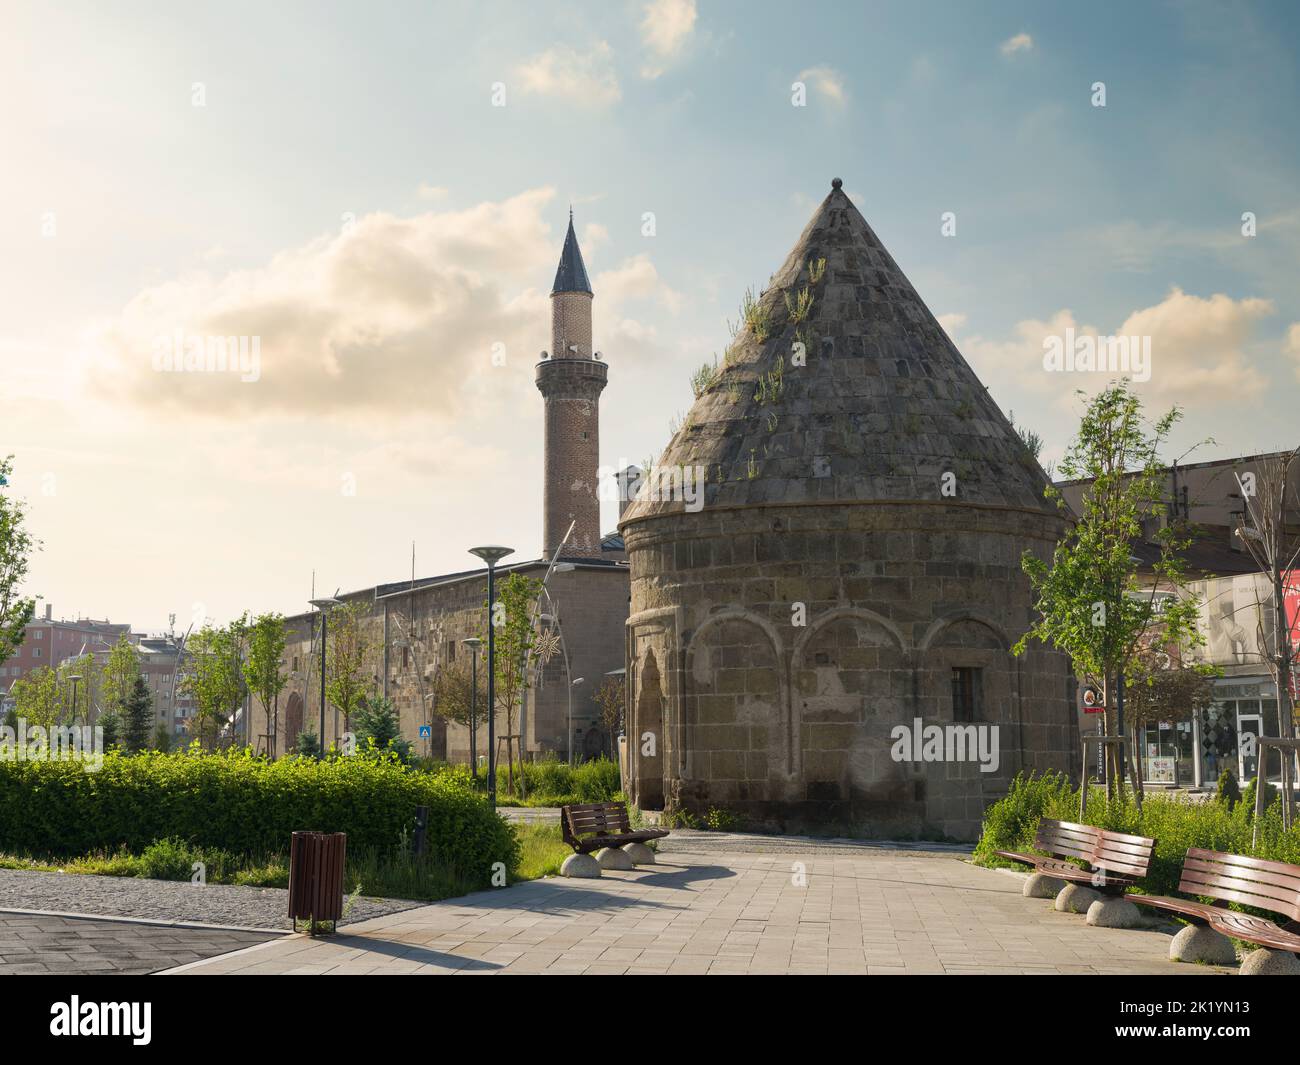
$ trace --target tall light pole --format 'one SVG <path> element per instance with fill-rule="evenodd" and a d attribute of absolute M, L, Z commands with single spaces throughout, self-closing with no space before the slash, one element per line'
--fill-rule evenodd
<path fill-rule="evenodd" d="M 324 739 L 326 708 L 326 660 L 327 608 L 339 605 L 339 601 L 333 596 L 309 600 L 310 604 L 319 610 L 321 621 L 321 643 L 320 654 L 321 658 L 319 727 L 318 740 L 318 756 L 323 759 L 325 754 Z"/>
<path fill-rule="evenodd" d="M 573 711 L 573 690 L 578 686 L 583 684 L 586 679 L 582 677 L 574 678 L 568 688 L 568 736 L 567 743 L 569 750 L 569 764 L 572 766 L 574 764 L 572 715 Z"/>
<path fill-rule="evenodd" d="M 489 804 L 492 811 L 496 808 L 495 745 L 494 715 L 495 703 L 495 630 L 494 619 L 495 597 L 495 566 L 502 559 L 512 553 L 514 549 L 493 545 L 488 545 L 470 549 L 470 553 L 482 559 L 488 566 L 488 684 L 487 702 L 489 751 L 488 756 L 488 788 Z"/>
<path fill-rule="evenodd" d="M 469 752 L 472 777 L 477 781 L 477 763 L 476 740 L 477 718 L 477 657 L 483 641 L 475 636 L 461 641 L 471 649 L 472 661 L 472 673 Z"/>

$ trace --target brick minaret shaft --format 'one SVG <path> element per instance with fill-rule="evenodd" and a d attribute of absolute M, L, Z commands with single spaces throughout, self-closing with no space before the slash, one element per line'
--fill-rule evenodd
<path fill-rule="evenodd" d="M 592 307 L 593 295 L 576 237 L 571 216 L 552 293 L 552 342 L 550 357 L 536 366 L 536 383 L 545 400 L 543 545 L 548 557 L 560 542 L 571 522 L 577 521 L 561 557 L 599 557 L 601 537 L 597 473 L 599 457 L 599 397 L 607 382 L 606 363 L 595 359 L 592 344 Z"/>

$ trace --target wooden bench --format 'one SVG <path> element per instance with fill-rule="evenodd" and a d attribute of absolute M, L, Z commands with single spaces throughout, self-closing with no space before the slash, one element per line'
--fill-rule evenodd
<path fill-rule="evenodd" d="M 627 810 L 623 803 L 611 802 L 566 805 L 561 808 L 561 824 L 563 841 L 573 847 L 575 853 L 588 853 L 606 847 L 617 847 L 634 842 L 644 842 L 669 835 L 668 830 L 654 829 L 633 830 L 630 825 Z"/>
<path fill-rule="evenodd" d="M 1053 857 L 1008 851 L 995 851 L 997 855 L 1033 866 L 1037 872 L 1066 881 L 1086 884 L 1108 894 L 1119 894 L 1147 874 L 1155 844 L 1153 839 L 1104 830 L 1096 827 L 1044 818 L 1040 821 L 1034 844 L 1035 848 L 1049 853 Z M 1065 859 L 1078 859 L 1088 863 L 1085 870 Z"/>
<path fill-rule="evenodd" d="M 1213 904 L 1173 897 L 1132 895 L 1127 897 L 1134 903 L 1174 913 L 1198 924 L 1206 924 L 1223 935 L 1280 951 L 1300 953 L 1300 866 L 1191 847 L 1186 854 L 1178 891 L 1215 899 Z M 1274 921 L 1226 909 L 1232 901 L 1289 918 L 1281 928 Z"/>

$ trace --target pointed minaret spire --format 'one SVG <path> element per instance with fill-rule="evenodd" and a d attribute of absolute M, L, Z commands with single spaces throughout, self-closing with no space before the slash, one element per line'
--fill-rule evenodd
<path fill-rule="evenodd" d="M 572 524 L 574 530 L 563 546 L 564 557 L 601 558 L 601 543 L 597 489 L 599 448 L 599 396 L 607 381 L 607 365 L 595 357 L 592 340 L 592 304 L 594 298 L 575 233 L 571 206 L 570 219 L 551 296 L 552 312 L 551 353 L 536 367 L 536 382 L 545 399 L 543 548 L 549 557 L 561 543 Z"/>
<path fill-rule="evenodd" d="M 575 292 L 585 293 L 591 295 L 592 291 L 574 228 L 572 207 L 570 207 L 570 219 L 552 291 L 553 296 L 558 293 Z"/>

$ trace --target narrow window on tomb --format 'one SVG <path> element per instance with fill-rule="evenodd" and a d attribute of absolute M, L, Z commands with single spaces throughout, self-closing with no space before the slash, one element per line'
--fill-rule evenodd
<path fill-rule="evenodd" d="M 971 722 L 979 720 L 981 707 L 981 692 L 982 670 L 975 667 L 957 667 L 952 670 L 953 720 L 960 722 Z"/>
<path fill-rule="evenodd" d="M 404 670 L 409 668 L 409 646 L 403 646 L 402 667 Z"/>

